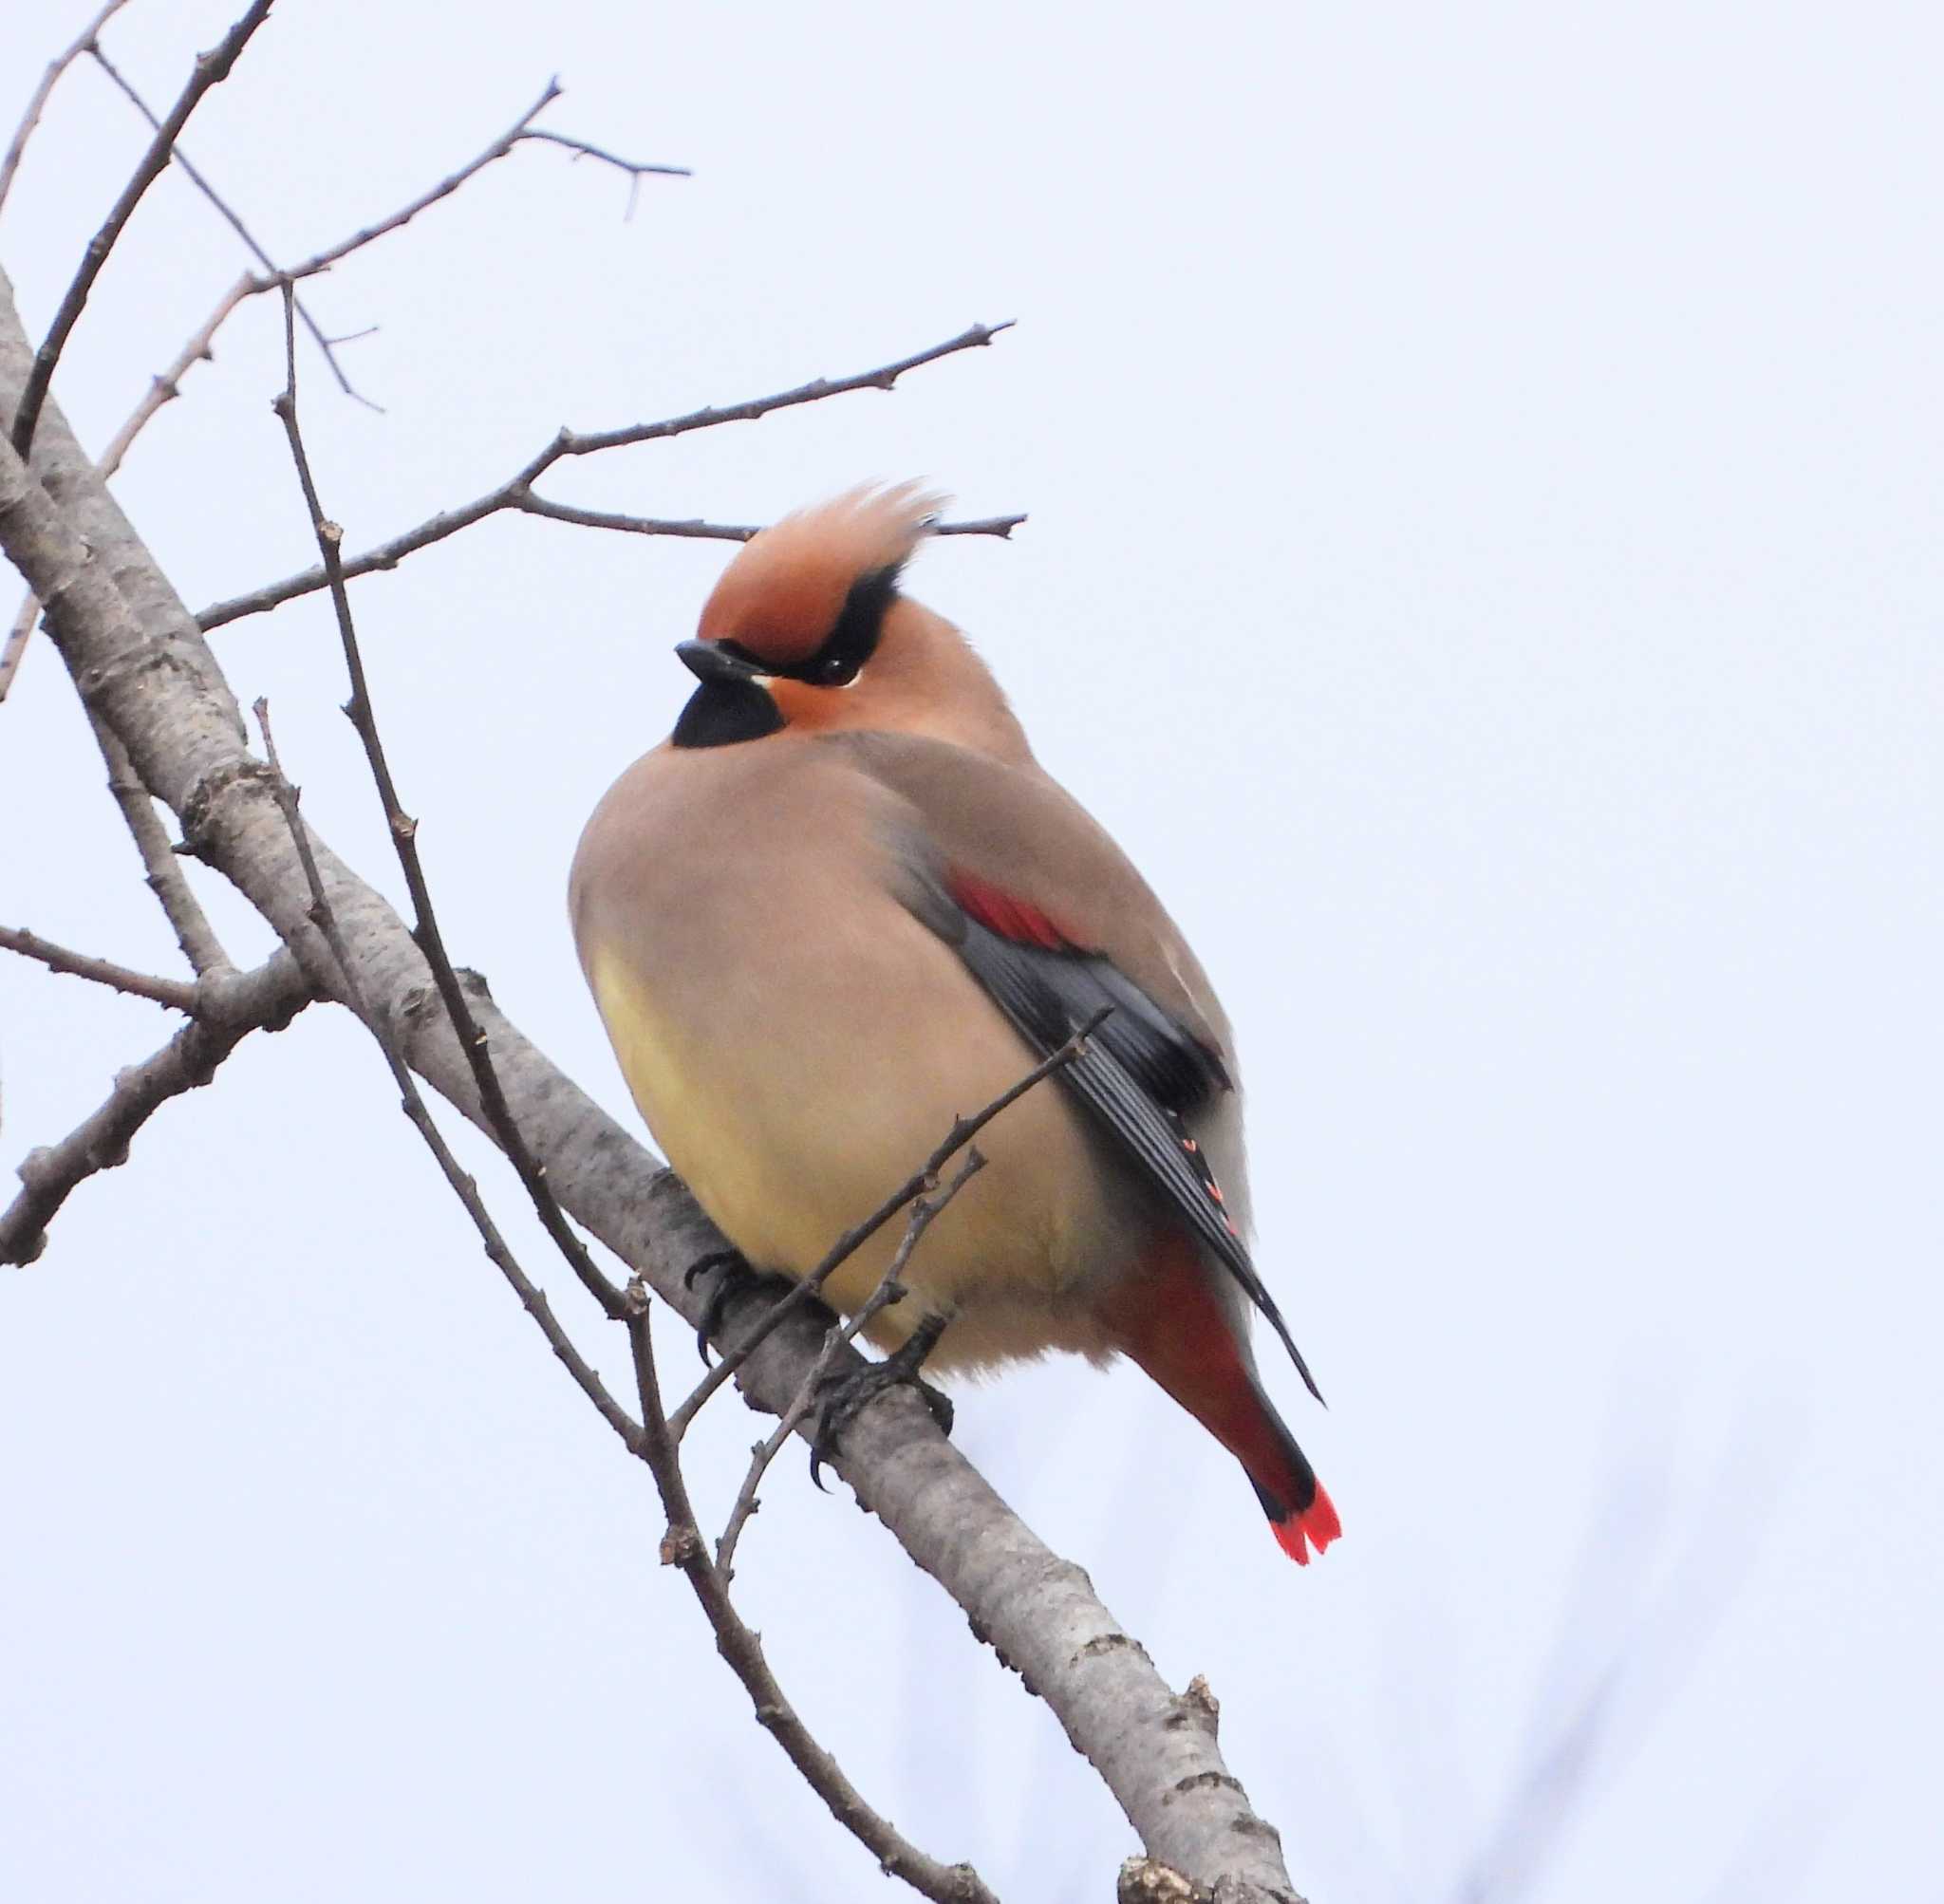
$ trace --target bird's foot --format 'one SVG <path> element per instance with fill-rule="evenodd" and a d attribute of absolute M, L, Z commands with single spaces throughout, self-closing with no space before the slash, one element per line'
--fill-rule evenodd
<path fill-rule="evenodd" d="M 837 1440 L 849 1420 L 879 1394 L 901 1384 L 914 1388 L 944 1433 L 950 1434 L 954 1417 L 953 1404 L 943 1392 L 922 1379 L 919 1372 L 944 1332 L 949 1317 L 935 1314 L 925 1317 L 903 1345 L 884 1358 L 832 1381 L 817 1413 L 810 1458 L 812 1481 L 821 1489 L 820 1468 L 834 1453 Z"/>
<path fill-rule="evenodd" d="M 703 1363 L 707 1365 L 709 1339 L 720 1329 L 727 1308 L 734 1300 L 759 1288 L 768 1287 L 781 1294 L 794 1286 L 792 1279 L 771 1272 L 758 1272 L 735 1249 L 723 1249 L 701 1257 L 683 1272 L 683 1286 L 692 1290 L 699 1278 L 719 1271 L 698 1324 L 697 1345 Z"/>

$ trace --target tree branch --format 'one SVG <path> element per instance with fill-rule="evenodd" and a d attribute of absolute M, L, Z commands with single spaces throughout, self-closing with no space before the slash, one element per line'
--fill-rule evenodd
<path fill-rule="evenodd" d="M 583 527 L 651 536 L 687 537 L 746 542 L 760 532 L 760 525 L 716 524 L 698 518 L 674 519 L 643 517 L 561 503 L 528 491 L 517 495 L 509 506 L 519 513 Z M 1028 519 L 1023 513 L 934 525 L 931 534 L 979 534 L 1009 539 L 1011 532 Z"/>
<path fill-rule="evenodd" d="M 213 52 L 198 55 L 192 76 L 164 120 L 107 218 L 86 249 L 81 267 L 66 291 L 24 385 L 14 418 L 10 442 L 23 457 L 30 449 L 41 408 L 64 346 L 109 254 L 144 193 L 169 162 L 175 140 L 203 96 L 228 76 L 240 53 L 269 13 L 273 0 L 255 0 Z"/>
<path fill-rule="evenodd" d="M 939 1431 L 916 1394 L 891 1392 L 849 1424 L 835 1466 L 920 1566 L 946 1587 L 975 1627 L 1051 1706 L 1076 1748 L 1097 1767 L 1152 1857 L 1243 1904 L 1293 1898 L 1274 1831 L 1254 1814 L 1220 1755 L 1204 1706 L 1171 1693 L 1141 1649 L 1100 1604 L 1080 1570 L 1050 1553 Z M 49 630 L 83 696 L 121 735 L 142 776 L 177 812 L 193 845 L 254 904 L 323 989 L 342 998 L 346 981 L 308 915 L 310 896 L 265 768 L 244 748 L 234 697 L 153 558 L 115 508 L 51 402 L 37 442 L 34 476 L 0 445 L 0 547 L 49 607 Z M 682 1270 L 722 1242 L 677 1181 L 549 1062 L 483 998 L 474 1013 L 491 1041 L 496 1070 L 561 1203 L 693 1323 L 706 1298 L 682 1287 Z M 477 1124 L 484 1121 L 469 1062 L 452 1035 L 422 958 L 391 908 L 318 842 L 318 868 L 371 1009 L 385 1008 L 409 1063 Z M 770 1335 L 738 1373 L 745 1391 L 775 1413 L 787 1407 L 821 1346 L 821 1332 L 801 1315 Z M 0 296 L 0 413 L 24 382 L 31 352 L 8 302 Z M 747 1303 L 735 1301 L 729 1320 L 746 1319 Z"/>
<path fill-rule="evenodd" d="M 59 81 L 72 65 L 95 48 L 99 33 L 112 16 L 125 5 L 127 0 L 106 0 L 75 41 L 50 63 L 28 102 L 4 158 L 0 159 L 0 206 L 4 206 L 26 148 Z"/>
<path fill-rule="evenodd" d="M 503 511 L 527 509 L 533 482 L 561 460 L 650 440 L 660 440 L 731 422 L 755 420 L 774 411 L 804 405 L 863 389 L 889 390 L 907 372 L 963 350 L 986 345 L 1012 323 L 994 326 L 975 325 L 954 338 L 896 362 L 838 380 L 817 379 L 787 391 L 721 407 L 710 407 L 667 420 L 599 433 L 578 433 L 564 429 L 501 486 L 465 504 L 434 516 L 362 554 L 342 560 L 342 573 L 346 580 L 394 568 L 406 557 Z M 327 587 L 327 571 L 321 566 L 205 608 L 196 619 L 205 632 Z M 704 534 L 720 532 L 690 522 L 652 533 Z M 1022 518 L 1004 519 L 1008 528 Z M 531 513 L 554 513 L 550 508 Z"/>
<path fill-rule="evenodd" d="M 540 1221 L 583 1284 L 611 1321 L 623 1316 L 622 1291 L 600 1271 L 560 1208 L 512 1112 L 492 1062 L 487 1036 L 478 1027 L 446 950 L 417 847 L 418 822 L 403 812 L 378 728 L 338 554 L 343 531 L 324 514 L 301 433 L 297 410 L 293 292 L 285 286 L 287 385 L 273 404 L 284 429 L 328 580 L 352 697 L 344 707 L 363 745 L 415 912 L 414 939 L 426 959 L 455 1033 L 466 1054 L 489 1127 L 519 1175 Z"/>
<path fill-rule="evenodd" d="M 147 390 L 101 456 L 97 466 L 103 478 L 114 476 L 141 429 L 169 402 L 179 397 L 181 383 L 197 363 L 212 359 L 215 335 L 233 312 L 254 295 L 319 274 L 379 238 L 403 227 L 522 143 L 543 136 L 530 130 L 535 118 L 562 92 L 556 82 L 550 82 L 537 100 L 499 137 L 469 161 L 391 215 L 282 271 L 178 151 L 176 157 L 248 244 L 268 275 L 244 272 Z M 0 650 L 0 700 L 4 700 L 17 673 L 39 612 L 39 601 L 28 593 Z M 617 166 L 630 175 L 632 191 L 644 173 L 686 176 L 686 168 L 632 162 L 561 135 L 546 134 L 546 140 Z M 326 339 L 306 313 L 305 320 L 321 345 L 342 388 L 355 397 Z M 146 114 L 149 109 L 104 59 L 101 64 Z M 92 50 L 100 60 L 99 47 L 78 42 L 68 59 Z M 551 507 L 534 507 L 533 513 L 551 513 Z"/>
<path fill-rule="evenodd" d="M 458 191 L 476 175 L 526 142 L 550 141 L 596 158 L 628 174 L 633 180 L 649 174 L 688 177 L 690 169 L 674 165 L 640 163 L 623 159 L 564 136 L 532 129 L 533 120 L 563 93 L 556 80 L 551 80 L 535 103 L 488 147 L 398 211 L 304 261 L 281 275 L 299 280 L 324 271 L 380 237 L 404 227 L 425 210 Z M 276 279 L 256 282 L 259 289 L 271 289 Z"/>
<path fill-rule="evenodd" d="M 151 1115 L 173 1097 L 208 1083 L 220 1064 L 252 1029 L 281 1030 L 311 997 L 309 985 L 288 950 L 281 948 L 264 964 L 246 974 L 210 980 L 196 988 L 196 1019 L 149 1058 L 118 1073 L 108 1099 L 59 1143 L 31 1151 L 18 1169 L 23 1187 L 0 1217 L 0 1264 L 25 1265 L 36 1260 L 47 1244 L 47 1227 L 71 1192 L 89 1176 L 126 1162 L 132 1138 Z"/>
<path fill-rule="evenodd" d="M 644 176 L 693 177 L 691 168 L 667 164 L 645 163 L 629 160 L 592 143 L 549 130 L 533 130 L 521 135 L 528 140 L 556 144 L 568 150 L 575 159 L 588 158 L 620 170 L 629 176 L 630 187 L 624 220 L 631 220 L 638 201 L 640 182 Z"/>
<path fill-rule="evenodd" d="M 172 151 L 171 159 L 230 227 L 274 283 L 281 275 L 278 266 L 234 211 L 178 144 Z M 364 397 L 353 386 L 337 357 L 334 340 L 327 336 L 309 310 L 299 302 L 298 314 L 326 361 L 344 394 L 375 412 L 383 413 L 383 406 Z M 96 45 L 87 49 L 97 65 L 159 135 L 163 125 L 137 89 Z"/>
<path fill-rule="evenodd" d="M 756 1492 L 763 1476 L 786 1442 L 806 1420 L 840 1350 L 851 1343 L 884 1309 L 903 1299 L 907 1293 L 901 1279 L 916 1245 L 934 1219 L 986 1163 L 981 1152 L 973 1148 L 959 1170 L 935 1198 L 920 1196 L 910 1205 L 905 1233 L 880 1281 L 854 1316 L 830 1330 L 824 1345 L 774 1431 L 752 1449 L 752 1461 L 717 1542 L 716 1564 L 725 1583 L 734 1579 L 733 1557 L 744 1524 L 759 1504 Z M 813 1472 L 820 1453 L 813 1451 Z"/>
<path fill-rule="evenodd" d="M 91 955 L 79 953 L 43 939 L 28 930 L 0 925 L 0 947 L 38 961 L 54 972 L 84 978 L 115 990 L 193 1015 L 197 1007 L 196 987 L 189 983 L 149 975 Z"/>
<path fill-rule="evenodd" d="M 364 1022 L 381 1050 L 401 1094 L 401 1109 L 421 1135 L 480 1236 L 487 1256 L 500 1271 L 572 1379 L 609 1426 L 631 1447 L 640 1430 L 554 1316 L 549 1297 L 528 1278 L 495 1225 L 472 1176 L 464 1170 L 431 1114 L 386 1016 L 365 994 L 358 965 L 347 951 L 299 806 L 302 792 L 285 776 L 276 753 L 266 700 L 253 703 L 267 755 L 272 791 L 298 857 L 310 898 L 309 918 L 328 945 L 354 1014 Z"/>
<path fill-rule="evenodd" d="M 204 979 L 233 975 L 234 968 L 189 886 L 164 828 L 157 817 L 153 795 L 138 777 L 124 747 L 113 730 L 89 708 L 87 715 L 108 772 L 108 789 L 121 810 L 144 866 L 145 881 L 162 908 L 192 968 Z"/>
<path fill-rule="evenodd" d="M 998 1904 L 970 1865 L 944 1866 L 915 1848 L 867 1804 L 832 1756 L 816 1743 L 784 1695 L 766 1660 L 758 1636 L 739 1618 L 728 1596 L 726 1572 L 711 1560 L 682 1473 L 676 1444 L 663 1409 L 648 1326 L 646 1285 L 638 1277 L 630 1285 L 627 1322 L 645 1428 L 640 1452 L 651 1470 L 670 1525 L 662 1546 L 663 1561 L 682 1568 L 717 1634 L 719 1651 L 749 1692 L 757 1721 L 767 1729 L 837 1820 L 875 1854 L 884 1867 L 939 1904 Z"/>

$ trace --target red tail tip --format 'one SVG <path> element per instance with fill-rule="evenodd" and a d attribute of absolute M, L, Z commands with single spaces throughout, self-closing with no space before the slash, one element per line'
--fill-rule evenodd
<path fill-rule="evenodd" d="M 1308 1543 L 1312 1544 L 1319 1557 L 1342 1532 L 1336 1509 L 1319 1482 L 1309 1508 L 1270 1524 L 1276 1540 L 1284 1552 L 1299 1565 L 1307 1565 L 1309 1558 Z"/>

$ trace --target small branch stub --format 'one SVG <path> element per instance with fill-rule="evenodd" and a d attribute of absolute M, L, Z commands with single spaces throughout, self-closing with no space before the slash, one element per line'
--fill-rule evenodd
<path fill-rule="evenodd" d="M 1221 1706 L 1205 1675 L 1195 1674 L 1182 1696 L 1182 1706 L 1201 1723 L 1211 1739 L 1218 1735 Z"/>
<path fill-rule="evenodd" d="M 1206 1904 L 1208 1895 L 1177 1871 L 1152 1858 L 1139 1857 L 1127 1859 L 1120 1869 L 1116 1890 L 1116 1904 Z"/>

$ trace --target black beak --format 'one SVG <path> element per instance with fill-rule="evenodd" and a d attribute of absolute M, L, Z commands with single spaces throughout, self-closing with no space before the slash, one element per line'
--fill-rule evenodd
<path fill-rule="evenodd" d="M 691 639 L 677 644 L 674 651 L 687 668 L 704 684 L 751 681 L 759 677 L 761 670 L 749 660 L 714 642 Z"/>

